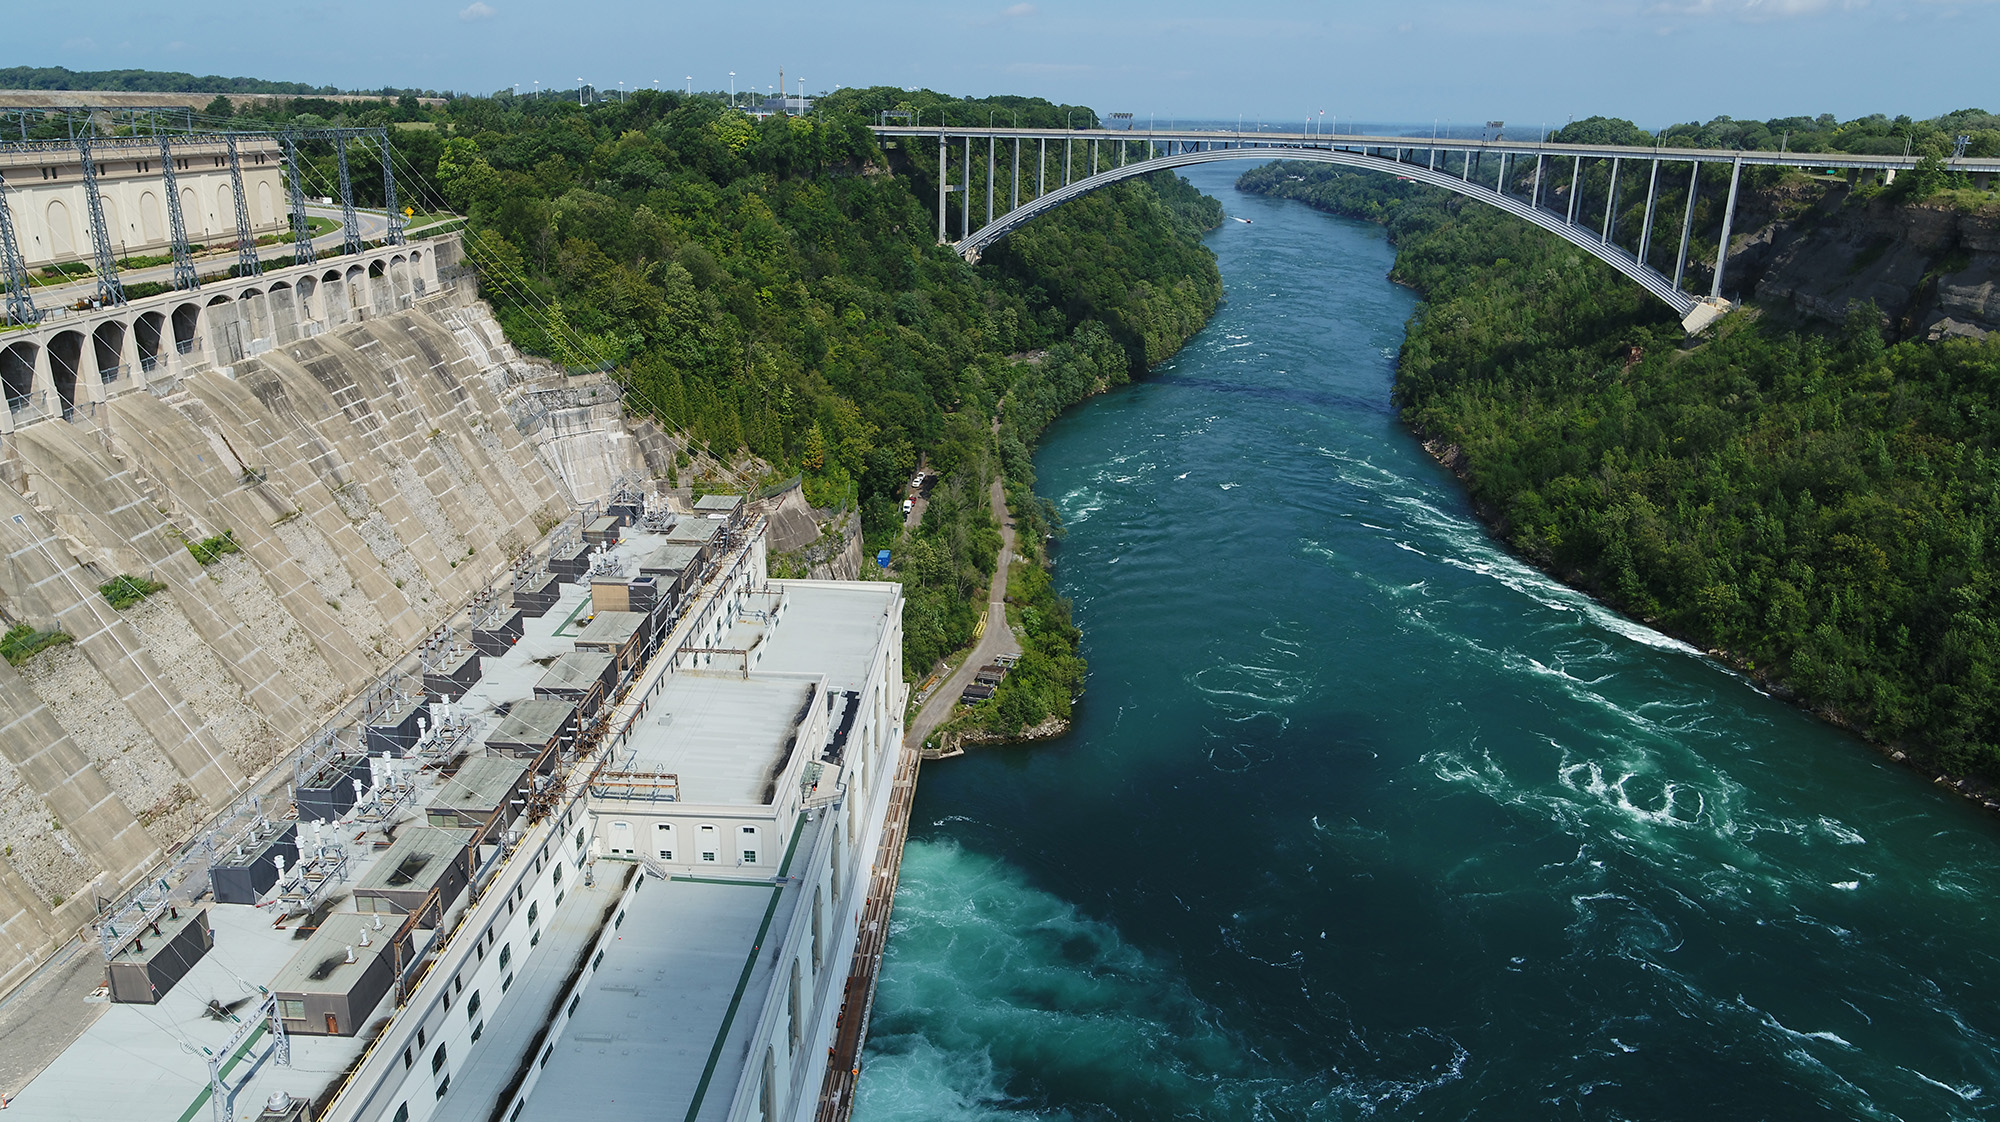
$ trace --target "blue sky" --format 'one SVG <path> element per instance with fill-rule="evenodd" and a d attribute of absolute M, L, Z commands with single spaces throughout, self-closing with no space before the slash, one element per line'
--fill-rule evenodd
<path fill-rule="evenodd" d="M 1551 0 L 1330 3 L 1278 0 L 1232 5 L 1171 0 L 987 0 L 667 4 L 614 0 L 584 4 L 513 0 L 195 0 L 179 5 L 100 0 L 89 6 L 19 3 L 11 13 L 1 64 L 186 70 L 359 87 L 410 86 L 489 92 L 514 85 L 574 88 L 579 77 L 607 89 L 643 86 L 725 88 L 734 69 L 739 89 L 775 86 L 780 66 L 815 92 L 839 85 L 921 85 L 954 93 L 1025 93 L 1158 119 L 1255 117 L 1292 123 L 1323 110 L 1342 121 L 1503 120 L 1524 128 L 1602 112 L 1651 126 L 1724 114 L 1748 118 L 1832 112 L 1844 118 L 1875 111 L 1924 117 L 1970 105 L 2000 111 L 1995 48 L 2000 42 L 2000 0 Z"/>

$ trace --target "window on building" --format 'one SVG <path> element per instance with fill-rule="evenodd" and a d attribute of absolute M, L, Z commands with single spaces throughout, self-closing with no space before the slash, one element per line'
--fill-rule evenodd
<path fill-rule="evenodd" d="M 434 1076 L 440 1073 L 446 1064 L 447 1054 L 445 1044 L 441 1043 L 434 1053 L 431 1064 Z"/>
<path fill-rule="evenodd" d="M 280 1000 L 280 1014 L 282 1018 L 300 1020 L 305 1017 L 305 1004 L 303 1000 Z"/>
<path fill-rule="evenodd" d="M 718 832 L 716 827 L 712 825 L 704 825 L 699 828 L 699 860 L 706 863 L 713 863 L 717 861 L 718 847 Z"/>
<path fill-rule="evenodd" d="M 670 861 L 674 859 L 674 826 L 669 823 L 657 823 L 655 830 L 655 842 L 656 850 L 660 859 Z"/>
<path fill-rule="evenodd" d="M 483 1033 L 483 1022 L 476 1023 L 470 1035 L 470 1041 L 475 1043 L 479 1040 Z"/>
<path fill-rule="evenodd" d="M 743 864 L 755 864 L 759 863 L 758 829 L 753 826 L 745 826 L 740 828 L 739 841 Z"/>
<path fill-rule="evenodd" d="M 407 1102 L 399 1105 L 392 1122 L 408 1122 L 410 1115 L 410 1111 Z"/>
<path fill-rule="evenodd" d="M 469 1021 L 475 1018 L 481 1007 L 481 998 L 479 990 L 474 990 L 466 1006 L 466 1016 Z"/>
<path fill-rule="evenodd" d="M 499 967 L 502 971 L 506 970 L 511 960 L 511 944 L 503 944 L 498 963 Z"/>
<path fill-rule="evenodd" d="M 538 901 L 530 904 L 527 916 L 528 922 L 532 925 L 536 923 L 538 919 Z"/>

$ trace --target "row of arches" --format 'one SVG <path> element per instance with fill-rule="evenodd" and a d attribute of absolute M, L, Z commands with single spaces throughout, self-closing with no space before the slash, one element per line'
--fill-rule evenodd
<path fill-rule="evenodd" d="M 80 185 L 53 197 L 32 197 L 10 190 L 7 204 L 25 258 L 31 265 L 88 258 L 94 249 L 86 211 L 88 198 Z M 171 231 L 167 213 L 164 183 L 143 186 L 113 183 L 102 187 L 97 198 L 104 214 L 106 231 L 120 257 L 169 246 Z M 182 217 L 190 242 L 233 240 L 237 232 L 233 183 L 203 176 L 198 184 L 182 183 L 179 189 Z M 251 227 L 260 232 L 283 224 L 287 216 L 279 188 L 270 178 L 246 176 L 244 186 Z"/>
<path fill-rule="evenodd" d="M 14 421 L 23 414 L 71 416 L 80 403 L 99 400 L 121 380 L 168 378 L 210 365 L 228 366 L 277 346 L 364 318 L 409 307 L 427 292 L 425 250 L 416 248 L 370 261 L 336 261 L 288 273 L 284 278 L 211 295 L 184 293 L 159 298 L 137 314 L 103 319 L 93 325 L 43 331 L 0 348 L 0 387 Z"/>

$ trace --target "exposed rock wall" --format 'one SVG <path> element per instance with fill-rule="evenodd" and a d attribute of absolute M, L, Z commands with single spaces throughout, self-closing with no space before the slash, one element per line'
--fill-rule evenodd
<path fill-rule="evenodd" d="M 360 689 L 500 574 L 574 507 L 644 463 L 620 424 L 616 394 L 520 359 L 484 308 L 443 294 L 407 310 L 286 344 L 232 366 L 191 373 L 165 395 L 125 391 L 75 418 L 26 424 L 0 447 L 13 486 L 0 486 L 0 620 L 63 629 L 74 641 L 0 670 L 0 986 L 12 981 L 91 917 L 91 896 L 120 893 Z M 114 611 L 98 586 L 125 573 L 167 586 L 136 605 Z M 229 532 L 238 550 L 203 566 L 186 543 Z"/>
<path fill-rule="evenodd" d="M 1983 336 L 2000 328 L 2000 204 L 1966 211 L 1943 199 L 1904 206 L 1881 198 L 1864 201 L 1852 198 L 1846 188 L 1834 187 L 1814 203 L 1784 218 L 1764 218 L 1751 224 L 1749 233 L 1733 239 L 1729 271 L 1762 304 L 1787 308 L 1806 317 L 1837 322 L 1845 318 L 1851 306 L 1872 302 L 1883 312 L 1886 325 L 1901 337 Z"/>

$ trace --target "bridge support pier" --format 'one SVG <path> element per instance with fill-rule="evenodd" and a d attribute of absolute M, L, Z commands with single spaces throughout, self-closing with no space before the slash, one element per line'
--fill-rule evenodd
<path fill-rule="evenodd" d="M 1739 155 L 1733 162 L 1728 195 L 1721 229 L 1710 297 L 1714 299 L 1721 299 L 1724 273 L 1727 258 L 1743 158 Z"/>
<path fill-rule="evenodd" d="M 1660 162 L 1656 157 L 1651 163 L 1646 204 L 1644 214 L 1641 237 L 1637 259 L 1640 265 L 1645 266 L 1649 249 L 1654 220 Z"/>
<path fill-rule="evenodd" d="M 1580 183 L 1581 156 L 1572 157 L 1573 167 L 1572 182 L 1569 197 L 1567 201 L 1566 222 L 1571 225 L 1575 224 Z"/>
<path fill-rule="evenodd" d="M 1612 240 L 1612 232 L 1616 214 L 1615 205 L 1618 192 L 1618 178 L 1620 167 L 1620 159 L 1613 156 L 1608 180 L 1606 204 L 1601 237 L 1602 244 L 1610 244 Z"/>
<path fill-rule="evenodd" d="M 1692 166 L 1686 206 L 1673 278 L 1673 284 L 1678 289 L 1682 284 L 1692 227 L 1693 217 L 1698 191 L 1701 161 L 1692 161 Z"/>

